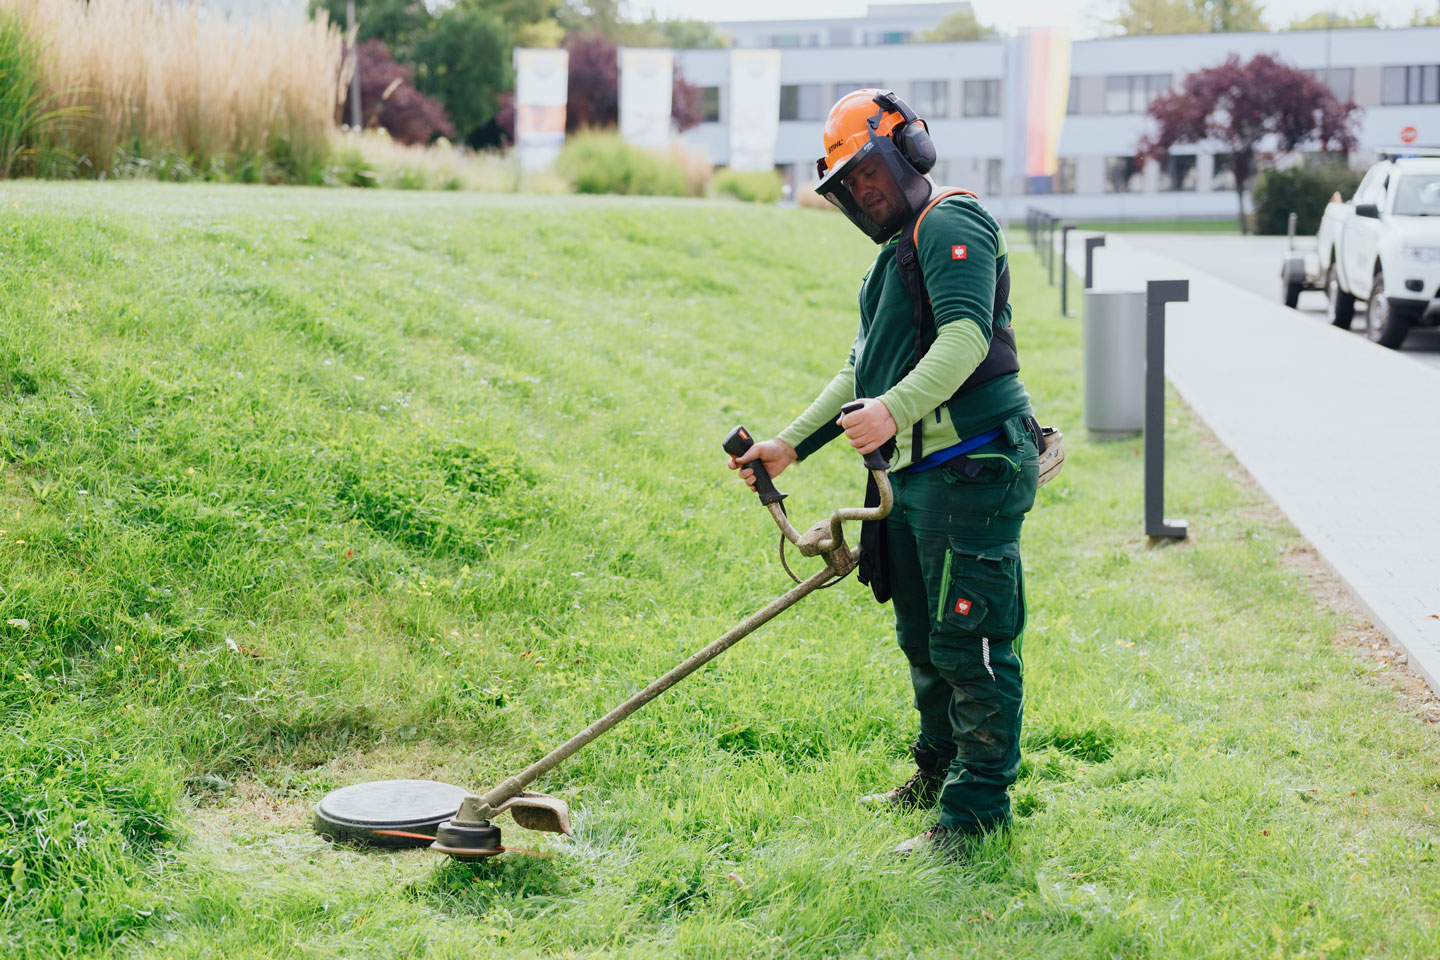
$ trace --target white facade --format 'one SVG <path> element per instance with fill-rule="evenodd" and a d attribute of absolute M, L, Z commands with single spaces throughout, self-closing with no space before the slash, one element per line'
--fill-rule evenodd
<path fill-rule="evenodd" d="M 1237 199 L 1222 156 L 1204 147 L 1180 147 L 1170 168 L 1129 169 L 1140 137 L 1152 127 L 1144 111 L 1149 98 L 1194 71 L 1221 63 L 1233 53 L 1243 60 L 1265 52 L 1301 68 L 1327 74 L 1338 96 L 1351 96 L 1362 109 L 1354 164 L 1368 166 L 1379 147 L 1398 145 L 1411 132 L 1417 145 L 1440 145 L 1440 27 L 1129 37 L 1075 42 L 1072 50 L 1070 106 L 1058 152 L 1062 168 L 1042 206 L 1060 216 L 1089 219 L 1225 217 L 1236 213 Z M 838 95 L 863 84 L 894 89 L 927 119 L 939 152 L 938 181 L 973 190 L 1017 217 L 1038 198 L 1022 195 L 1024 181 L 1002 182 L 1004 41 L 957 44 L 896 44 L 844 49 L 781 48 L 781 118 L 775 162 L 796 190 L 810 189 L 824 115 Z M 711 118 L 682 136 L 705 147 L 713 163 L 728 163 L 727 50 L 677 51 L 677 61 L 688 81 L 708 90 Z"/>
<path fill-rule="evenodd" d="M 793 20 L 734 21 L 720 22 L 716 25 L 732 47 L 746 48 L 759 47 L 795 48 L 810 47 L 837 47 L 905 43 L 951 14 L 972 9 L 969 2 L 923 2 L 870 4 L 864 17 Z"/>

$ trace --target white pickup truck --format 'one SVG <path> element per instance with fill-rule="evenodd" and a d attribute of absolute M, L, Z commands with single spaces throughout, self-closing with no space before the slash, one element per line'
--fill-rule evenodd
<path fill-rule="evenodd" d="M 1440 156 L 1402 156 L 1385 158 L 1369 170 L 1351 200 L 1327 205 L 1317 236 L 1316 254 L 1328 299 L 1328 317 L 1334 325 L 1348 330 L 1356 313 L 1356 301 L 1364 301 L 1365 331 L 1370 340 L 1391 348 L 1398 348 L 1413 325 L 1440 323 Z"/>

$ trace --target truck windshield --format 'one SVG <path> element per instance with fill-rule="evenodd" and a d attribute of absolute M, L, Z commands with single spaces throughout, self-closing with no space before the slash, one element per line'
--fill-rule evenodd
<path fill-rule="evenodd" d="M 1393 211 L 1394 215 L 1429 216 L 1440 216 L 1440 173 L 1432 174 L 1415 174 L 1399 177 Z"/>

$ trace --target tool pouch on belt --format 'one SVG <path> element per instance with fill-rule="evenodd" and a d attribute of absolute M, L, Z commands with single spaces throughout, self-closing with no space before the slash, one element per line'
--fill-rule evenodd
<path fill-rule="evenodd" d="M 1038 468 L 1038 485 L 1042 486 L 1053 478 L 1059 471 L 1064 462 L 1065 454 L 1063 442 L 1064 438 L 1063 434 L 1057 427 L 1045 426 L 1040 428 L 1042 434 L 1036 439 L 1041 441 Z"/>
<path fill-rule="evenodd" d="M 890 568 L 886 519 L 862 521 L 860 536 L 861 555 L 856 570 L 857 579 L 863 584 L 869 585 L 877 601 L 882 604 L 891 600 Z M 879 490 L 873 476 L 868 474 L 864 505 L 868 508 L 878 507 L 880 503 Z M 893 456 L 895 445 L 893 438 L 880 448 L 880 452 L 888 461 Z"/>

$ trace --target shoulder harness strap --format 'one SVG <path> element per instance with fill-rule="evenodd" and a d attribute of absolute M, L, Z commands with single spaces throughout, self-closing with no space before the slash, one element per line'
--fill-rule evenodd
<path fill-rule="evenodd" d="M 918 214 L 902 233 L 896 257 L 897 269 L 913 305 L 914 343 L 911 364 L 912 369 L 926 353 L 936 333 L 929 301 L 918 259 L 918 232 L 921 222 L 935 206 L 949 197 L 961 195 L 979 198 L 974 192 L 958 189 L 949 189 L 938 195 Z M 992 334 L 987 355 L 951 398 L 951 402 L 962 394 L 989 380 L 1019 371 L 1018 356 L 1012 328 L 995 326 L 993 320 L 999 316 L 1009 301 L 1010 276 L 1008 266 L 997 279 L 992 314 Z M 912 427 L 912 462 L 918 462 L 922 456 L 923 418 Z"/>

